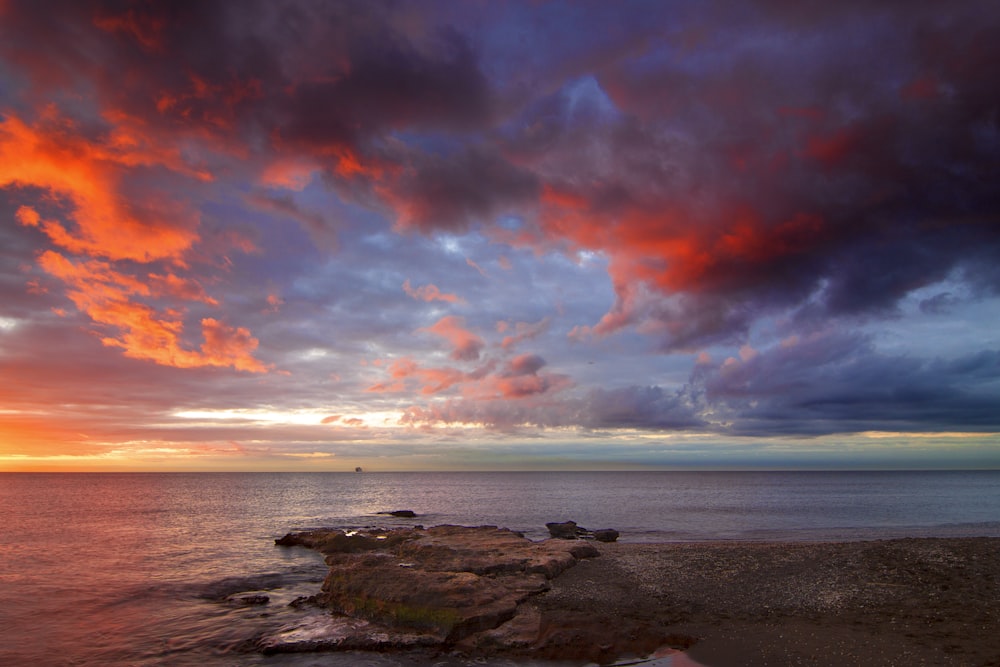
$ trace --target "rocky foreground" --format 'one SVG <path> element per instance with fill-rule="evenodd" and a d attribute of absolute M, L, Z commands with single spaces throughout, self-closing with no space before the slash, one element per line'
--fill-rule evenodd
<path fill-rule="evenodd" d="M 266 652 L 308 651 L 326 649 L 361 649 L 380 650 L 435 647 L 489 653 L 529 649 L 540 642 L 539 616 L 523 605 L 528 599 L 550 590 L 550 582 L 580 560 L 600 555 L 591 542 L 573 539 L 553 539 L 535 543 L 510 530 L 493 527 L 438 526 L 431 528 L 355 531 L 324 529 L 289 534 L 276 541 L 281 546 L 304 546 L 324 553 L 329 570 L 320 592 L 309 601 L 337 615 L 327 628 L 297 628 L 266 641 L 261 648 Z"/>
<path fill-rule="evenodd" d="M 533 542 L 505 529 L 444 526 L 356 533 L 322 530 L 288 535 L 278 543 L 303 546 L 324 552 L 330 570 L 320 592 L 309 601 L 330 613 L 267 639 L 259 647 L 266 652 L 347 649 L 445 651 L 477 656 L 502 655 L 604 664 L 678 647 L 700 664 L 722 667 L 761 665 L 866 666 L 937 665 L 1000 667 L 1000 538 L 916 539 L 837 543 L 765 543 L 629 544 L 562 539 Z"/>

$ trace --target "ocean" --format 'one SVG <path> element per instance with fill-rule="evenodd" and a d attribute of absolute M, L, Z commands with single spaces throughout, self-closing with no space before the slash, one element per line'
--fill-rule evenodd
<path fill-rule="evenodd" d="M 919 536 L 1000 536 L 1000 471 L 945 471 L 937 472 L 665 472 L 409 473 L 222 473 L 0 474 L 0 665 L 135 666 L 160 665 L 314 667 L 381 667 L 490 665 L 496 667 L 523 663 L 398 655 L 328 654 L 262 656 L 253 649 L 256 640 L 315 611 L 288 606 L 293 599 L 317 592 L 326 570 L 320 556 L 304 549 L 276 547 L 273 541 L 287 532 L 321 526 L 350 527 L 454 524 L 506 526 L 536 540 L 546 537 L 545 522 L 572 520 L 589 529 L 614 528 L 629 542 L 709 540 L 848 540 Z M 227 596 L 261 590 L 271 598 L 267 605 L 249 606 L 227 602 Z M 416 519 L 394 519 L 377 513 L 401 509 L 414 510 Z"/>

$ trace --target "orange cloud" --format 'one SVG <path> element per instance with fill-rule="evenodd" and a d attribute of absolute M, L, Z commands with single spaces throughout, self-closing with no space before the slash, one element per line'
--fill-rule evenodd
<path fill-rule="evenodd" d="M 46 272 L 64 281 L 70 287 L 67 295 L 81 312 L 85 313 L 94 321 L 118 330 L 118 335 L 101 338 L 103 345 L 122 348 L 128 357 L 153 361 L 158 364 L 183 368 L 210 366 L 228 367 L 251 372 L 265 372 L 269 368 L 252 356 L 259 342 L 244 328 L 232 328 L 210 317 L 201 320 L 204 342 L 199 350 L 186 349 L 182 344 L 183 324 L 179 313 L 172 311 L 159 313 L 151 306 L 134 301 L 135 297 L 151 296 L 153 292 L 147 284 L 134 277 L 115 270 L 110 263 L 99 260 L 74 262 L 53 251 L 45 251 L 39 258 L 39 264 Z"/>
<path fill-rule="evenodd" d="M 164 163 L 165 156 L 147 152 L 134 136 L 128 139 L 112 134 L 106 143 L 91 142 L 75 134 L 72 122 L 49 116 L 30 127 L 12 114 L 0 123 L 0 187 L 37 187 L 69 202 L 73 209 L 68 215 L 74 226 L 68 227 L 57 221 L 43 220 L 37 215 L 20 218 L 21 222 L 39 228 L 55 244 L 75 254 L 147 262 L 163 258 L 183 264 L 183 255 L 198 240 L 196 215 L 173 203 L 146 197 L 141 205 L 125 198 L 119 192 L 123 167 Z"/>
<path fill-rule="evenodd" d="M 105 114 L 112 127 L 98 139 L 84 138 L 75 124 L 49 109 L 31 126 L 12 114 L 0 123 L 0 187 L 30 187 L 44 190 L 56 204 L 68 204 L 62 221 L 50 219 L 31 206 L 20 206 L 15 215 L 20 224 L 40 230 L 57 248 L 88 259 L 74 260 L 52 249 L 39 254 L 38 266 L 67 285 L 67 297 L 96 323 L 109 327 L 113 333 L 102 338 L 103 345 L 122 348 L 126 356 L 182 368 L 217 366 L 252 372 L 269 370 L 252 355 L 259 342 L 245 329 L 226 325 L 211 317 L 200 320 L 204 342 L 198 350 L 184 346 L 182 314 L 173 308 L 161 312 L 140 300 L 160 297 L 218 305 L 197 280 L 180 276 L 174 271 L 150 272 L 141 277 L 118 269 L 116 261 L 147 263 L 159 261 L 185 268 L 187 254 L 198 240 L 198 215 L 184 205 L 155 193 L 125 194 L 125 179 L 132 170 L 160 167 L 202 181 L 211 180 L 211 175 L 186 163 L 177 146 L 146 133 L 141 122 L 121 114 Z M 123 24 L 112 29 L 131 29 Z"/>
<path fill-rule="evenodd" d="M 269 369 L 251 355 L 258 346 L 258 340 L 250 335 L 249 331 L 242 327 L 231 327 L 212 318 L 201 319 L 202 330 L 205 341 L 201 347 L 201 354 L 197 365 L 230 366 L 238 370 L 253 372 L 264 372 Z"/>
<path fill-rule="evenodd" d="M 186 300 L 202 302 L 211 305 L 218 305 L 218 301 L 206 293 L 203 286 L 197 280 L 183 278 L 171 273 L 164 275 L 150 273 L 148 276 L 153 294 L 159 296 L 166 295 Z"/>

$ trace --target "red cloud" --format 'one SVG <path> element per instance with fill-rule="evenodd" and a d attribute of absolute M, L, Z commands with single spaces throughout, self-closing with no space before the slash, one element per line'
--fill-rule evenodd
<path fill-rule="evenodd" d="M 408 387 L 407 379 L 415 379 L 421 394 L 436 394 L 447 390 L 456 385 L 480 380 L 492 370 L 494 364 L 490 363 L 483 367 L 467 373 L 458 369 L 446 367 L 434 368 L 423 368 L 410 358 L 402 358 L 394 361 L 387 369 L 393 381 L 378 383 L 368 388 L 368 392 L 389 393 L 397 393 L 406 391 Z M 408 383 L 412 387 L 414 383 Z"/>
<path fill-rule="evenodd" d="M 378 383 L 367 390 L 378 393 L 416 391 L 424 395 L 439 394 L 455 387 L 460 388 L 462 400 L 469 403 L 488 402 L 504 399 L 522 399 L 532 396 L 557 392 L 574 385 L 568 376 L 557 374 L 540 374 L 539 372 L 545 365 L 545 360 L 535 354 L 524 354 L 514 358 L 499 372 L 495 372 L 497 364 L 492 361 L 470 372 L 448 367 L 423 368 L 411 359 L 407 358 L 394 361 L 387 369 L 393 381 Z"/>
<path fill-rule="evenodd" d="M 464 303 L 464 299 L 454 294 L 446 293 L 442 293 L 437 286 L 430 284 L 414 288 L 408 279 L 403 283 L 403 288 L 407 295 L 415 299 L 429 302 L 436 301 L 441 301 L 451 303 Z"/>
<path fill-rule="evenodd" d="M 931 75 L 926 75 L 915 79 L 905 86 L 900 89 L 900 95 L 903 99 L 910 100 L 926 100 L 936 98 L 942 94 L 942 86 L 940 81 L 935 77 Z"/>
<path fill-rule="evenodd" d="M 624 201 L 610 210 L 602 210 L 601 192 L 592 193 L 589 198 L 550 187 L 545 189 L 540 210 L 540 230 L 543 238 L 570 243 L 569 247 L 603 252 L 609 259 L 609 272 L 617 296 L 616 303 L 596 326 L 576 329 L 575 336 L 590 332 L 605 335 L 649 317 L 655 300 L 650 292 L 696 295 L 717 293 L 729 289 L 743 289 L 773 280 L 774 268 L 807 256 L 821 246 L 829 236 L 829 230 L 822 216 L 806 211 L 796 212 L 785 218 L 766 220 L 750 204 L 720 202 L 701 208 L 681 202 L 651 201 Z M 526 243 L 539 244 L 545 241 L 521 239 Z"/>
<path fill-rule="evenodd" d="M 319 165 L 308 159 L 286 159 L 277 160 L 266 166 L 262 171 L 259 178 L 261 184 L 265 186 L 300 191 L 305 189 L 311 181 L 314 175 L 319 169 Z"/>
<path fill-rule="evenodd" d="M 522 354 L 511 360 L 509 364 L 510 374 L 512 376 L 534 375 L 547 364 L 540 356 L 533 354 Z"/>
<path fill-rule="evenodd" d="M 857 150 L 861 142 L 861 135 L 857 128 L 845 127 L 831 133 L 813 135 L 808 138 L 804 151 L 805 155 L 818 161 L 825 166 L 830 167 L 837 166 Z"/>
<path fill-rule="evenodd" d="M 93 24 L 102 30 L 110 32 L 121 32 L 128 35 L 146 49 L 152 51 L 160 51 L 163 47 L 163 33 L 167 23 L 163 18 L 138 12 L 131 8 L 124 13 L 115 15 L 111 14 L 101 15 L 94 19 Z"/>
<path fill-rule="evenodd" d="M 562 390 L 573 384 L 566 376 L 553 374 L 551 375 L 531 375 L 494 378 L 493 387 L 504 399 L 515 399 Z"/>
<path fill-rule="evenodd" d="M 453 346 L 451 357 L 456 360 L 463 361 L 473 361 L 478 359 L 485 344 L 482 338 L 464 328 L 464 319 L 457 316 L 445 316 L 433 325 L 418 331 L 426 331 L 447 339 Z"/>

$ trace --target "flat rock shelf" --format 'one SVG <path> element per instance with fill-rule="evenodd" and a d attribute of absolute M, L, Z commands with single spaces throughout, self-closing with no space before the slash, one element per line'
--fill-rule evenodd
<path fill-rule="evenodd" d="M 266 652 L 360 649 L 382 651 L 405 650 L 605 664 L 686 650 L 683 663 L 730 667 L 757 665 L 869 666 L 923 665 L 1000 667 L 1000 538 L 933 538 L 840 542 L 723 542 L 643 544 L 555 539 L 534 542 L 508 530 L 489 527 L 440 526 L 353 532 L 326 529 L 286 535 L 278 544 L 306 546 L 324 553 L 330 570 L 319 592 L 307 601 L 327 614 L 260 640 L 258 648 Z"/>

